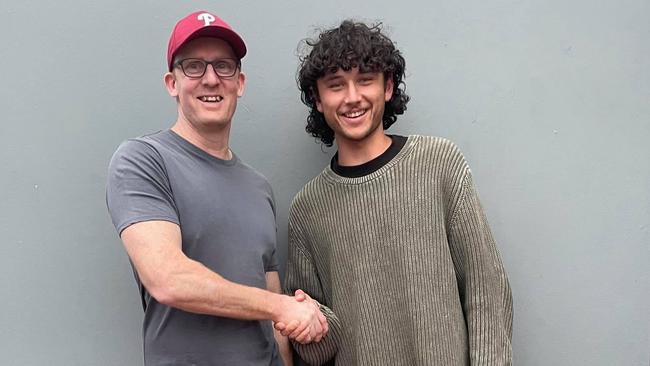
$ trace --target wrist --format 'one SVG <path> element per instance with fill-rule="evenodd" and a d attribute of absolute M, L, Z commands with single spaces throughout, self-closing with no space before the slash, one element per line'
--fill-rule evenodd
<path fill-rule="evenodd" d="M 286 309 L 286 301 L 288 298 L 288 296 L 280 294 L 272 293 L 269 299 L 270 301 L 269 308 L 269 312 L 270 319 L 274 322 L 278 322 L 284 309 Z"/>

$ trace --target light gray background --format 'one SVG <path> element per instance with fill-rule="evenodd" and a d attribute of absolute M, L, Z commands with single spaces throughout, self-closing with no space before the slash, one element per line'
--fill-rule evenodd
<path fill-rule="evenodd" d="M 326 165 L 333 150 L 323 149 L 303 132 L 305 112 L 295 86 L 296 50 L 299 39 L 314 35 L 314 27 L 332 26 L 345 17 L 383 21 L 407 59 L 407 88 L 412 100 L 407 111 L 390 132 L 446 136 L 458 143 L 470 162 L 512 284 L 515 305 L 514 348 L 516 365 L 649 365 L 650 146 L 650 2 L 646 0 L 446 1 L 228 1 L 216 2 L 128 1 L 76 2 L 3 1 L 0 6 L 1 142 L 0 283 L 0 363 L 6 365 L 137 365 L 141 363 L 141 305 L 128 261 L 106 212 L 104 198 L 106 167 L 112 153 L 122 139 L 169 127 L 175 118 L 175 105 L 162 86 L 167 38 L 175 21 L 191 11 L 204 8 L 222 15 L 245 37 L 250 51 L 244 62 L 248 86 L 235 117 L 232 149 L 267 176 L 275 191 L 278 205 L 279 247 L 282 260 L 286 257 L 286 218 L 289 202 L 300 187 Z"/>

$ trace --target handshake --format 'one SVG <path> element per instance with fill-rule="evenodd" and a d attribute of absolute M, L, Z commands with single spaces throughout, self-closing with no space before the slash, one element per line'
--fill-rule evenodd
<path fill-rule="evenodd" d="M 288 338 L 302 344 L 307 344 L 313 342 L 318 342 L 325 336 L 328 331 L 328 324 L 326 319 L 320 310 L 318 302 L 314 300 L 302 290 L 296 290 L 294 297 L 286 296 L 281 310 L 275 320 L 274 325 L 275 329 Z"/>

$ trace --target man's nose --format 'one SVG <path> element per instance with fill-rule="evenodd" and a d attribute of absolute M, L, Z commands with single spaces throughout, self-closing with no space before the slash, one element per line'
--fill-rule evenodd
<path fill-rule="evenodd" d="M 206 64 L 206 69 L 205 74 L 204 74 L 202 79 L 202 83 L 209 85 L 213 85 L 217 84 L 221 81 L 213 65 L 212 64 L 208 64 L 207 66 Z"/>
<path fill-rule="evenodd" d="M 360 95 L 357 85 L 354 83 L 349 83 L 347 89 L 347 91 L 345 97 L 345 102 L 348 103 L 354 103 L 359 102 L 361 98 Z"/>

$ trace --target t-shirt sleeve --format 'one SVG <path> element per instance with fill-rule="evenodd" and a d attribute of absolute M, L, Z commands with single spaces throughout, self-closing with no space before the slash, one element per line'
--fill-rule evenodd
<path fill-rule="evenodd" d="M 278 251 L 274 248 L 271 253 L 268 259 L 266 257 L 265 260 L 265 272 L 275 272 L 279 271 L 279 264 L 276 253 Z"/>
<path fill-rule="evenodd" d="M 275 201 L 274 194 L 272 188 L 267 181 L 266 184 L 269 196 L 269 200 L 273 213 L 275 223 L 276 221 L 275 229 L 276 237 L 274 241 L 273 249 L 267 257 L 266 255 L 264 259 L 265 267 L 265 271 L 268 272 L 279 271 L 279 262 L 277 252 L 277 218 Z"/>
<path fill-rule="evenodd" d="M 127 227 L 138 222 L 157 220 L 169 221 L 179 225 L 178 211 L 175 205 L 168 177 L 162 157 L 151 145 L 139 140 L 128 140 L 121 145 L 114 154 L 109 165 L 106 193 L 107 206 L 113 223 L 119 234 Z"/>

